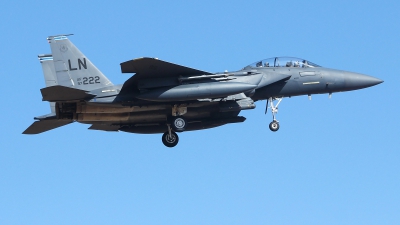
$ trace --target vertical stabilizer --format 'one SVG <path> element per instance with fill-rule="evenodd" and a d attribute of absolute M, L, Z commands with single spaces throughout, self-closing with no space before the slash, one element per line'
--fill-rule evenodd
<path fill-rule="evenodd" d="M 53 58 L 51 54 L 41 54 L 43 55 L 38 55 L 38 58 L 42 66 L 44 78 L 45 79 L 46 87 L 57 85 L 56 75 L 54 66 L 53 62 Z"/>
<path fill-rule="evenodd" d="M 57 81 L 58 85 L 84 90 L 88 90 L 88 91 L 104 87 L 113 85 L 109 79 L 99 70 L 94 65 L 67 37 L 67 35 L 60 35 L 58 36 L 51 36 L 47 38 L 50 44 L 51 49 L 53 58 L 53 62 Z"/>
<path fill-rule="evenodd" d="M 42 66 L 43 73 L 45 81 L 46 87 L 54 86 L 58 84 L 57 82 L 55 69 L 54 66 L 53 62 L 53 58 L 51 54 L 44 54 L 38 56 L 40 62 Z M 54 115 L 55 113 L 55 102 L 50 102 L 50 105 L 51 111 Z"/>

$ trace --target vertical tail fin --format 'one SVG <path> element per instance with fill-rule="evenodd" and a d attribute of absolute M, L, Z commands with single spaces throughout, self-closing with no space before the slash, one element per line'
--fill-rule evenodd
<path fill-rule="evenodd" d="M 59 86 L 60 85 L 88 91 L 104 87 L 113 85 L 109 79 L 75 46 L 67 37 L 69 35 L 61 35 L 57 36 L 51 36 L 47 38 L 50 44 L 53 58 L 53 62 L 56 76 L 56 80 Z"/>
<path fill-rule="evenodd" d="M 40 62 L 42 66 L 43 73 L 46 85 L 46 87 L 54 86 L 58 84 L 57 81 L 56 74 L 53 62 L 53 58 L 51 54 L 44 54 L 38 56 Z M 50 107 L 52 115 L 53 114 L 55 114 L 55 102 L 50 102 Z"/>

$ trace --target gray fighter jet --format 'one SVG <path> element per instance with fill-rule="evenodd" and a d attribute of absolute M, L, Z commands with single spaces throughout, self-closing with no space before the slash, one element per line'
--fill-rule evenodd
<path fill-rule="evenodd" d="M 329 93 L 347 91 L 369 87 L 383 82 L 382 80 L 366 75 L 321 67 L 307 60 L 289 57 L 276 57 L 259 61 L 234 72 L 212 73 L 170 63 L 154 58 L 139 58 L 121 63 L 121 73 L 135 73 L 123 85 L 115 85 L 95 67 L 93 63 L 75 47 L 65 35 L 48 36 L 52 54 L 38 55 L 43 71 L 47 88 L 41 89 L 43 100 L 50 102 L 51 114 L 35 117 L 35 122 L 22 133 L 27 134 L 37 134 L 75 122 L 90 124 L 89 130 L 120 131 L 146 134 L 163 132 L 162 141 L 166 147 L 175 147 L 179 140 L 177 132 L 189 131 L 212 128 L 231 123 L 239 123 L 245 121 L 245 117 L 239 116 L 240 110 L 255 109 L 254 101 L 267 100 L 267 107 L 272 110 L 273 120 L 268 127 L 273 131 L 278 131 L 279 125 L 276 116 L 280 102 L 285 97 Z"/>

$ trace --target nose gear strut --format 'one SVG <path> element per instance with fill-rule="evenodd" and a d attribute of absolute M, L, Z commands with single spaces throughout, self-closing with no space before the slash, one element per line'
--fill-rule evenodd
<path fill-rule="evenodd" d="M 269 125 L 270 130 L 274 132 L 275 132 L 279 130 L 279 121 L 276 120 L 276 115 L 278 112 L 278 107 L 283 98 L 275 98 L 269 97 L 271 98 L 267 99 L 266 108 L 265 113 L 267 113 L 267 109 L 270 108 L 271 108 L 273 119 L 273 120 Z M 275 103 L 274 105 L 274 101 L 277 101 L 276 105 Z M 270 106 L 267 105 L 269 104 Z"/>

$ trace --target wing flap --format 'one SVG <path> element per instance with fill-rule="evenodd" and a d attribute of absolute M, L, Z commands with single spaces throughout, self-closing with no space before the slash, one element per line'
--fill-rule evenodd
<path fill-rule="evenodd" d="M 91 94 L 90 94 L 86 91 L 78 89 L 63 86 L 57 85 L 56 86 L 52 86 L 41 89 L 40 90 L 42 94 L 43 99 L 41 100 L 45 101 L 49 101 L 51 102 L 62 101 L 77 100 L 90 99 L 96 96 Z"/>
<path fill-rule="evenodd" d="M 40 121 L 36 121 L 23 132 L 23 134 L 37 134 L 45 132 L 62 126 L 72 123 L 72 121 L 58 120 L 44 120 Z"/>

